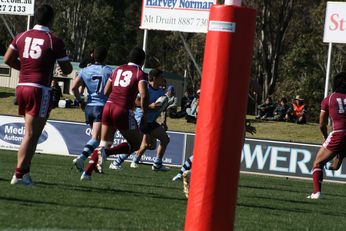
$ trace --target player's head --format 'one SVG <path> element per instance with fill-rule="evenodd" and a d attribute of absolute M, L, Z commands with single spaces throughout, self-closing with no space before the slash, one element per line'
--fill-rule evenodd
<path fill-rule="evenodd" d="M 130 52 L 128 57 L 128 61 L 136 64 L 141 66 L 142 65 L 144 64 L 145 57 L 145 53 L 143 49 L 136 47 L 137 48 L 133 48 Z"/>
<path fill-rule="evenodd" d="M 106 47 L 102 46 L 99 46 L 95 48 L 93 52 L 93 57 L 95 61 L 95 62 L 100 63 L 104 63 L 104 62 L 107 57 L 108 52 Z"/>
<path fill-rule="evenodd" d="M 37 24 L 45 26 L 49 26 L 48 27 L 52 25 L 54 20 L 54 12 L 53 8 L 50 5 L 44 4 L 37 8 L 37 9 L 35 12 L 35 19 Z"/>
<path fill-rule="evenodd" d="M 150 82 L 155 81 L 161 79 L 162 79 L 163 75 L 162 77 L 163 72 L 161 70 L 157 69 L 152 69 L 149 73 L 148 77 L 148 81 Z"/>
<path fill-rule="evenodd" d="M 342 72 L 338 73 L 335 77 L 334 75 L 333 86 L 333 91 L 335 92 L 342 93 L 346 94 L 346 72 Z"/>

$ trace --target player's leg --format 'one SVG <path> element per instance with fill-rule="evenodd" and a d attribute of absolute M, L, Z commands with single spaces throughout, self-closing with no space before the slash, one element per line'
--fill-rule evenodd
<path fill-rule="evenodd" d="M 153 137 L 148 134 L 144 134 L 142 140 L 140 147 L 135 153 L 135 155 L 130 166 L 132 168 L 138 168 L 138 165 L 140 161 L 142 156 L 150 144 L 151 142 L 152 144 Z"/>
<path fill-rule="evenodd" d="M 84 147 L 82 152 L 78 157 L 73 160 L 73 163 L 80 172 L 82 172 L 84 167 L 84 162 L 93 152 L 99 145 L 100 141 L 101 132 L 101 128 L 102 124 L 101 123 L 102 113 L 103 107 L 101 106 L 86 106 L 85 111 L 85 116 L 87 124 L 90 124 L 92 129 L 92 134 L 91 138 Z"/>
<path fill-rule="evenodd" d="M 185 162 L 183 166 L 181 168 L 179 172 L 176 176 L 173 177 L 172 181 L 176 181 L 181 179 L 183 175 L 184 172 L 190 170 L 191 170 L 192 166 L 193 155 L 191 155 Z"/>
<path fill-rule="evenodd" d="M 319 199 L 321 191 L 321 189 L 323 178 L 323 168 L 326 163 L 335 157 L 336 154 L 329 150 L 324 147 L 321 147 L 318 152 L 316 156 L 315 160 L 313 164 L 312 179 L 313 177 L 313 193 L 307 198 L 314 199 Z"/>
<path fill-rule="evenodd" d="M 10 184 L 14 184 L 18 183 L 18 180 L 22 179 L 25 181 L 26 176 L 24 175 L 28 174 L 28 182 L 22 182 L 25 184 L 31 184 L 30 173 L 29 175 L 30 169 L 30 165 L 35 152 L 38 141 L 46 122 L 47 118 L 35 117 L 31 115 L 26 114 L 24 120 L 25 118 L 25 133 L 21 144 L 18 151 L 17 158 L 17 164 L 15 174 Z"/>
<path fill-rule="evenodd" d="M 42 88 L 26 86 L 18 86 L 16 90 L 16 95 L 18 106 L 18 114 L 24 116 L 25 125 L 25 133 L 22 142 L 18 151 L 17 160 L 17 165 L 15 173 L 11 181 L 11 184 L 23 183 L 24 184 L 31 184 L 30 169 L 31 161 L 35 153 L 36 147 L 40 136 L 47 120 L 50 110 L 50 92 L 49 88 Z"/>
<path fill-rule="evenodd" d="M 110 147 L 113 142 L 114 134 L 116 130 L 116 128 L 112 126 L 110 126 L 106 124 L 102 124 L 101 133 L 101 139 L 99 148 L 95 149 L 90 158 L 88 165 L 83 173 L 81 177 L 81 180 L 90 180 L 90 177 L 92 173 L 99 161 L 99 157 L 101 150 L 103 150 L 108 147 Z"/>
<path fill-rule="evenodd" d="M 332 159 L 332 163 L 328 166 L 328 170 L 332 170 L 334 171 L 339 169 L 342 163 L 344 157 L 338 154 Z"/>
<path fill-rule="evenodd" d="M 167 146 L 170 140 L 167 134 L 165 129 L 161 126 L 158 126 L 150 132 L 150 135 L 159 140 L 160 142 L 156 150 L 156 158 L 152 167 L 152 170 L 157 171 L 166 171 L 170 169 L 166 167 L 162 164 L 162 160 Z"/>

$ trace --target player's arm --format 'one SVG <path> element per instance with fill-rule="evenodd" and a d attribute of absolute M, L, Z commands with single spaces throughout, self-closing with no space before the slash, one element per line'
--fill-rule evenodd
<path fill-rule="evenodd" d="M 321 110 L 320 114 L 319 121 L 320 130 L 325 140 L 326 138 L 327 140 L 328 135 L 328 131 L 327 127 L 328 123 L 328 113 L 325 111 Z"/>
<path fill-rule="evenodd" d="M 108 97 L 110 94 L 112 90 L 112 82 L 111 78 L 109 78 L 104 89 L 104 95 Z"/>
<path fill-rule="evenodd" d="M 85 104 L 84 100 L 82 100 L 79 89 L 79 87 L 83 85 L 83 81 L 79 75 L 78 77 L 76 77 L 73 81 L 71 89 L 78 103 L 82 104 L 81 105 L 82 110 L 84 110 L 85 106 Z"/>
<path fill-rule="evenodd" d="M 20 62 L 18 58 L 19 57 L 18 52 L 18 51 L 10 47 L 9 47 L 6 52 L 4 56 L 4 63 L 11 67 L 12 68 L 17 69 L 15 70 L 20 70 L 21 67 Z"/>
<path fill-rule="evenodd" d="M 143 118 L 146 123 L 147 119 L 147 114 L 148 104 L 149 96 L 147 86 L 147 82 L 143 80 L 141 80 L 138 84 L 138 90 L 140 94 L 141 98 L 140 99 L 140 104 L 143 114 L 142 118 Z"/>

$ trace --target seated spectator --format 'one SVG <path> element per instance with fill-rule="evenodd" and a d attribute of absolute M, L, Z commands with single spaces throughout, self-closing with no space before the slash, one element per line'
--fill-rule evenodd
<path fill-rule="evenodd" d="M 173 85 L 169 85 L 167 89 L 166 95 L 168 98 L 168 102 L 166 110 L 167 116 L 170 116 L 172 112 L 175 113 L 176 113 L 177 109 L 177 97 L 175 95 L 175 90 Z"/>
<path fill-rule="evenodd" d="M 52 85 L 51 89 L 52 89 L 51 93 L 52 99 L 52 104 L 53 108 L 54 108 L 58 107 L 59 101 L 62 96 L 62 90 L 60 86 L 58 85 L 58 81 L 54 79 L 52 81 Z"/>
<path fill-rule="evenodd" d="M 184 95 L 181 100 L 181 107 L 180 111 L 176 112 L 177 113 L 172 112 L 170 116 L 172 118 L 181 118 L 185 116 L 186 116 L 186 109 L 191 107 L 191 104 L 194 98 L 190 89 L 186 89 L 184 93 Z"/>
<path fill-rule="evenodd" d="M 288 110 L 286 114 L 285 118 L 287 122 L 294 122 L 298 124 L 305 124 L 307 121 L 307 108 L 304 102 L 304 98 L 303 100 L 298 94 L 291 106 Z"/>
<path fill-rule="evenodd" d="M 275 106 L 271 97 L 267 97 L 269 98 L 266 98 L 265 102 L 257 107 L 258 109 L 258 116 L 257 114 L 256 119 L 260 119 L 265 120 L 268 118 L 269 118 L 273 117 L 273 113 L 275 108 Z"/>
<path fill-rule="evenodd" d="M 193 100 L 191 104 L 191 107 L 186 109 L 186 114 L 185 119 L 186 117 L 187 122 L 192 123 L 196 123 L 197 119 L 199 103 L 199 100 L 200 90 L 198 90 L 196 96 Z"/>
<path fill-rule="evenodd" d="M 289 105 L 287 103 L 287 99 L 282 97 L 279 103 L 274 110 L 273 115 L 274 116 L 273 119 L 275 121 L 285 121 L 285 117 L 289 108 Z"/>

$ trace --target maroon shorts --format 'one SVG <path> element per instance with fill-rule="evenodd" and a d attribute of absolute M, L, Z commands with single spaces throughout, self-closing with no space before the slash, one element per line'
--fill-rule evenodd
<path fill-rule="evenodd" d="M 35 117 L 48 118 L 50 110 L 50 101 L 51 92 L 49 88 L 43 88 L 31 86 L 25 86 L 19 85 L 16 89 L 16 98 L 18 105 L 18 113 L 19 115 L 23 115 L 28 114 Z"/>
<path fill-rule="evenodd" d="M 120 107 L 112 103 L 107 102 L 104 107 L 102 117 L 102 124 L 105 125 L 110 126 L 116 129 L 121 130 L 137 129 L 137 124 L 130 110 L 126 108 Z"/>
<path fill-rule="evenodd" d="M 334 131 L 332 132 L 331 132 L 323 144 L 323 147 L 334 153 L 336 153 L 343 156 L 346 156 L 346 131 Z"/>

